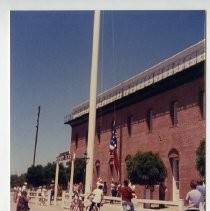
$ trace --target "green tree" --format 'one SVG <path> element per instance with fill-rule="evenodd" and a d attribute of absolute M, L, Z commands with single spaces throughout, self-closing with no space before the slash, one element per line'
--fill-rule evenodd
<path fill-rule="evenodd" d="M 80 158 L 76 158 L 75 160 L 74 167 L 74 175 L 73 177 L 74 183 L 84 182 L 85 180 L 85 176 L 86 164 L 84 159 Z M 71 162 L 67 162 L 67 166 L 68 166 L 66 170 L 66 175 L 67 173 L 68 178 L 70 178 L 71 170 Z"/>
<path fill-rule="evenodd" d="M 32 186 L 36 187 L 44 185 L 49 186 L 55 178 L 56 168 L 56 164 L 54 161 L 53 163 L 49 163 L 45 166 L 40 165 L 34 166 L 29 167 L 26 174 L 22 174 L 19 178 L 17 175 L 11 175 L 11 188 L 15 185 L 22 185 L 26 180 L 28 183 L 28 185 L 32 185 Z M 67 189 L 67 186 L 70 179 L 70 168 L 71 170 L 70 162 L 67 162 L 65 167 L 63 163 L 59 163 L 59 175 L 58 182 L 59 186 L 63 189 Z M 84 159 L 79 159 L 78 157 L 75 161 L 74 180 L 75 182 L 79 182 L 84 181 L 84 176 L 85 164 Z"/>
<path fill-rule="evenodd" d="M 22 186 L 25 181 L 26 183 L 26 173 L 24 173 L 20 175 L 19 178 L 19 182 L 21 186 Z"/>
<path fill-rule="evenodd" d="M 67 178 L 71 179 L 70 178 L 71 166 L 71 162 L 69 161 L 67 161 L 66 164 L 66 170 Z"/>
<path fill-rule="evenodd" d="M 205 173 L 206 157 L 206 142 L 204 138 L 203 140 L 201 140 L 200 144 L 197 150 L 196 151 L 196 167 L 199 172 L 201 176 L 205 178 Z"/>
<path fill-rule="evenodd" d="M 84 184 L 85 179 L 85 175 L 86 165 L 85 160 L 81 158 L 77 158 L 75 159 L 74 170 L 74 183 L 75 183 L 83 182 Z"/>
<path fill-rule="evenodd" d="M 137 152 L 134 156 L 130 156 L 132 157 L 126 162 L 127 168 L 128 177 L 132 183 L 142 185 L 148 186 L 152 186 L 164 181 L 167 175 L 167 171 L 165 166 L 163 162 L 160 158 L 158 153 L 148 152 Z"/>
<path fill-rule="evenodd" d="M 47 165 L 43 167 L 43 184 L 48 186 L 49 185 L 53 182 L 51 181 L 55 179 L 56 165 L 56 163 L 54 162 L 52 163 L 47 163 Z"/>
<path fill-rule="evenodd" d="M 26 174 L 21 174 L 19 177 L 16 173 L 15 175 L 11 175 L 10 178 L 10 183 L 11 187 L 18 186 L 22 186 L 23 184 L 26 180 Z"/>
<path fill-rule="evenodd" d="M 67 185 L 70 178 L 67 177 L 66 168 L 67 167 L 64 167 L 63 163 L 60 163 L 59 166 L 59 177 L 58 182 L 60 186 L 61 184 L 62 188 L 63 189 L 67 189 Z"/>
<path fill-rule="evenodd" d="M 14 186 L 19 186 L 18 176 L 16 173 L 15 175 L 11 175 L 10 178 L 10 185 L 13 189 Z"/>
<path fill-rule="evenodd" d="M 32 166 L 28 168 L 27 172 L 26 177 L 28 184 L 32 185 L 36 187 L 43 185 L 43 167 L 42 165 L 38 165 L 36 166 Z"/>
<path fill-rule="evenodd" d="M 49 186 L 55 178 L 56 168 L 56 164 L 54 161 L 53 163 L 49 163 L 45 166 L 44 167 L 41 165 L 33 166 L 29 167 L 27 172 L 26 177 L 28 184 L 36 187 L 44 185 Z M 65 167 L 62 162 L 59 165 L 59 172 L 58 183 L 61 188 L 62 186 L 62 189 L 67 189 L 68 182 L 70 178 L 69 174 L 68 173 L 68 168 L 70 167 Z"/>

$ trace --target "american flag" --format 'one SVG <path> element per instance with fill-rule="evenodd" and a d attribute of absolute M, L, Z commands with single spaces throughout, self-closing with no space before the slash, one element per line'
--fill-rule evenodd
<path fill-rule="evenodd" d="M 117 173 L 118 179 L 119 177 L 119 163 L 118 159 L 117 146 L 117 134 L 116 129 L 115 122 L 114 120 L 112 130 L 112 134 L 109 147 L 110 151 L 110 155 L 113 155 L 114 161 L 114 165 Z"/>

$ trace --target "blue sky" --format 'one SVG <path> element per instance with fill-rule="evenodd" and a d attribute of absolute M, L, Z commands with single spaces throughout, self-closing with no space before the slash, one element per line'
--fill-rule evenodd
<path fill-rule="evenodd" d="M 68 150 L 70 145 L 71 131 L 69 126 L 64 124 L 64 115 L 71 113 L 74 106 L 88 99 L 90 78 L 92 38 L 93 16 L 93 11 L 11 11 L 10 16 L 10 50 L 11 66 L 10 79 L 11 128 L 10 154 L 11 174 L 25 173 L 32 163 L 35 137 L 38 106 L 41 105 L 39 132 L 36 157 L 36 164 L 44 165 L 48 162 L 53 162 L 59 153 Z M 201 11 L 106 11 L 101 13 L 101 29 L 98 92 L 101 92 L 148 68 L 199 41 L 205 38 L 205 13 Z"/>

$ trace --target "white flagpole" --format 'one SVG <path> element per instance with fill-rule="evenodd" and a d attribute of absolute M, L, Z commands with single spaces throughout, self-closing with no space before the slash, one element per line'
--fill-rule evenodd
<path fill-rule="evenodd" d="M 93 164 L 94 146 L 95 132 L 96 112 L 96 107 L 97 87 L 97 81 L 98 61 L 99 48 L 100 28 L 100 11 L 96 11 L 95 10 L 94 15 L 93 37 L 92 54 L 91 75 L 90 85 L 90 89 L 89 110 L 89 114 L 88 135 L 87 156 L 89 159 L 87 160 L 86 167 L 86 175 L 85 194 L 86 196 L 92 192 L 93 171 Z"/>

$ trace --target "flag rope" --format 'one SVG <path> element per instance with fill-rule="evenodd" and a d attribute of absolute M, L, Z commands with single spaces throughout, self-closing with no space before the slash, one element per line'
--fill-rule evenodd
<path fill-rule="evenodd" d="M 111 22 L 112 26 L 112 59 L 113 71 L 114 81 L 116 81 L 116 58 L 115 49 L 116 45 L 114 44 L 116 44 L 115 39 L 114 22 L 114 18 L 113 11 L 112 12 L 112 24 Z M 114 102 L 114 109 L 113 107 L 114 111 L 113 113 L 114 117 L 114 120 L 116 120 L 116 109 L 115 100 Z"/>

